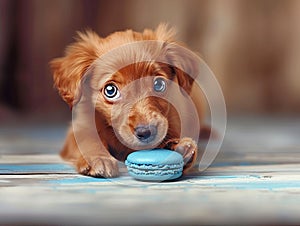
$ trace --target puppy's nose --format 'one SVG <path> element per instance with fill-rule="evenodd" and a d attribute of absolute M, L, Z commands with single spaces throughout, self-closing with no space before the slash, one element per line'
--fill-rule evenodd
<path fill-rule="evenodd" d="M 154 140 L 155 137 L 157 133 L 157 127 L 153 125 L 138 125 L 135 129 L 135 135 L 140 141 L 144 143 L 148 143 Z"/>

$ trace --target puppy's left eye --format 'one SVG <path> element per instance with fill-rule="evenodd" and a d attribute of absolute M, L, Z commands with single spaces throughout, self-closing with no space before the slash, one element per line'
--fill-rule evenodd
<path fill-rule="evenodd" d="M 114 84 L 107 84 L 104 89 L 104 94 L 107 100 L 112 101 L 116 100 L 121 97 L 120 91 L 119 91 L 117 86 Z"/>
<path fill-rule="evenodd" d="M 155 92 L 159 92 L 161 93 L 165 91 L 166 89 L 166 82 L 164 78 L 158 77 L 160 78 L 157 78 L 155 79 L 153 84 L 153 88 Z"/>

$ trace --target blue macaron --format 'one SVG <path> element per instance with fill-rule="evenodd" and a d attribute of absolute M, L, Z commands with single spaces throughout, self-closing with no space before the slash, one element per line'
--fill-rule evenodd
<path fill-rule="evenodd" d="M 182 155 L 176 152 L 164 149 L 155 149 L 151 150 L 143 150 L 134 152 L 128 155 L 125 163 L 127 167 L 129 175 L 130 175 L 136 179 L 146 181 L 158 181 L 173 180 L 179 178 L 182 174 L 184 164 Z"/>

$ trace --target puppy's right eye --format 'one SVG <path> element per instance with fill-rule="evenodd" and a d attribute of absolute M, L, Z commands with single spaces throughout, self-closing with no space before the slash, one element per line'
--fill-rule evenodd
<path fill-rule="evenodd" d="M 120 98 L 121 95 L 119 89 L 118 91 L 118 87 L 114 84 L 107 84 L 104 89 L 104 95 L 106 99 L 110 101 L 114 101 Z"/>
<path fill-rule="evenodd" d="M 166 82 L 164 78 L 159 77 L 154 80 L 153 88 L 155 92 L 162 93 L 166 90 Z"/>

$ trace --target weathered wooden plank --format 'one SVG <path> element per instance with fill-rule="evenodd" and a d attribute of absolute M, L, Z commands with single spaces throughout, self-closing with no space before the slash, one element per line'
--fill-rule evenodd
<path fill-rule="evenodd" d="M 236 187 L 242 187 L 245 189 L 256 189 L 260 188 L 265 189 L 286 189 L 291 188 L 300 190 L 300 169 L 299 164 L 270 164 L 268 165 L 240 165 L 212 166 L 202 173 L 195 171 L 194 173 L 185 176 L 181 179 L 174 182 L 164 183 L 160 183 L 161 186 L 173 186 L 178 184 L 190 187 L 197 184 L 200 184 L 211 187 L 222 187 L 222 185 Z M 5 181 L 0 184 L 3 186 L 8 185 L 9 178 L 13 180 L 15 185 L 22 185 L 22 183 L 17 184 L 18 179 L 22 181 L 27 180 L 36 183 L 46 182 L 56 184 L 70 184 L 103 183 L 103 181 L 128 186 L 135 184 L 135 186 L 147 186 L 154 183 L 141 182 L 134 180 L 128 176 L 126 169 L 123 165 L 120 164 L 121 174 L 119 178 L 108 179 L 87 177 L 77 174 L 72 166 L 65 164 L 17 164 L 13 165 L 7 164 L 0 164 L 0 180 Z"/>
<path fill-rule="evenodd" d="M 0 155 L 0 164 L 33 164 L 52 163 L 57 163 L 64 164 L 65 162 L 60 158 L 58 154 L 44 154 L 38 153 L 40 154 L 4 154 Z"/>
<path fill-rule="evenodd" d="M 290 119 L 283 120 L 259 118 L 246 120 L 235 119 L 230 122 L 223 147 L 217 158 L 205 172 L 200 173 L 196 170 L 192 173 L 176 181 L 159 183 L 136 181 L 128 175 L 124 164 L 120 164 L 121 177 L 111 179 L 87 177 L 77 174 L 73 167 L 60 159 L 58 152 L 62 144 L 66 127 L 44 127 L 0 128 L 0 224 L 71 225 L 97 225 L 101 224 L 128 225 L 138 224 L 149 225 L 205 224 L 256 223 L 300 223 L 300 141 L 298 137 L 300 133 L 300 120 Z"/>
<path fill-rule="evenodd" d="M 75 173 L 74 168 L 68 165 L 64 164 L 13 164 L 0 164 L 0 175 L 3 174 L 20 174 L 18 175 L 27 174 L 44 174 L 63 173 Z"/>
<path fill-rule="evenodd" d="M 202 178 L 202 180 L 191 178 L 182 183 L 182 181 L 171 183 L 150 183 L 132 181 L 135 184 L 123 184 L 105 180 L 95 181 L 96 179 L 82 177 L 81 181 L 75 180 L 71 183 L 55 183 L 50 180 L 50 184 L 26 184 L 22 186 L 7 187 L 1 188 L 0 218 L 2 222 L 17 222 L 16 220 L 39 224 L 43 223 L 54 224 L 75 224 L 96 225 L 108 223 L 121 225 L 138 224 L 182 224 L 195 223 L 199 224 L 233 222 L 248 222 L 263 221 L 290 222 L 299 220 L 299 189 L 263 189 L 259 187 L 248 189 L 244 187 L 229 186 L 228 183 L 236 184 L 247 183 L 251 184 L 260 178 L 248 177 L 231 178 L 225 177 L 219 178 L 219 187 L 214 185 L 212 180 L 217 178 Z"/>

